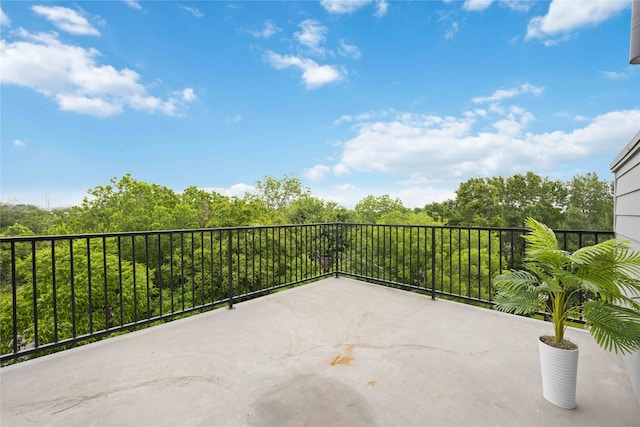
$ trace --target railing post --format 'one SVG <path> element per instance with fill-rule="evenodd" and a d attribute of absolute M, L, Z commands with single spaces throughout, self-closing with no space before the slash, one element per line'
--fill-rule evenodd
<path fill-rule="evenodd" d="M 339 268 L 339 261 L 338 242 L 339 236 L 338 232 L 339 228 L 342 225 L 339 223 L 335 223 L 334 244 L 334 273 L 336 278 L 340 275 L 338 274 Z"/>
<path fill-rule="evenodd" d="M 228 248 L 228 308 L 229 310 L 233 309 L 233 295 L 234 297 L 233 290 L 233 263 L 232 256 L 233 258 L 232 249 L 232 229 L 229 229 L 227 234 Z"/>
<path fill-rule="evenodd" d="M 19 349 L 18 342 L 18 334 L 17 330 L 18 326 L 17 315 L 17 289 L 16 254 L 15 245 L 16 243 L 12 241 L 10 244 L 11 270 L 12 303 L 12 346 L 13 354 L 17 354 Z M 36 299 L 36 295 L 34 291 L 33 298 Z M 34 311 L 34 317 L 38 314 Z"/>
<path fill-rule="evenodd" d="M 431 254 L 431 300 L 435 300 L 435 291 L 436 269 L 436 244 L 435 240 L 436 236 L 436 231 L 435 227 L 432 227 L 432 231 Z"/>

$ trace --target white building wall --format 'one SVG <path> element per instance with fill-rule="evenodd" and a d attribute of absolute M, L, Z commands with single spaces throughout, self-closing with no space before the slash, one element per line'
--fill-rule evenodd
<path fill-rule="evenodd" d="M 616 236 L 630 240 L 632 246 L 640 250 L 640 133 L 639 131 L 610 165 L 611 169 L 615 176 L 614 181 L 615 186 L 614 195 L 614 229 Z M 623 357 L 635 392 L 640 400 L 640 351 Z"/>

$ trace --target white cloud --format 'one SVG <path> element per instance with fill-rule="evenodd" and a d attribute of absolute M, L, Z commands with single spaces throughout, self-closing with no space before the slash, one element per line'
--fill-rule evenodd
<path fill-rule="evenodd" d="M 197 96 L 192 88 L 185 88 L 179 93 L 184 101 L 188 102 L 192 102 L 196 100 L 197 100 Z"/>
<path fill-rule="evenodd" d="M 356 135 L 342 143 L 342 153 L 333 169 L 335 175 L 357 172 L 381 172 L 391 176 L 407 177 L 402 183 L 412 188 L 422 187 L 435 179 L 453 182 L 459 182 L 474 176 L 507 176 L 527 170 L 543 170 L 561 166 L 577 159 L 600 155 L 610 149 L 612 141 L 627 141 L 637 130 L 640 119 L 640 110 L 613 111 L 589 119 L 573 130 L 559 130 L 536 133 L 527 130 L 534 115 L 521 107 L 509 106 L 503 115 L 489 115 L 484 118 L 474 113 L 464 113 L 457 117 L 399 113 L 390 120 L 362 122 L 357 126 Z"/>
<path fill-rule="evenodd" d="M 283 30 L 282 29 L 274 25 L 272 21 L 268 20 L 266 20 L 263 29 L 259 31 L 255 31 L 251 32 L 252 35 L 257 38 L 269 38 L 279 32 Z"/>
<path fill-rule="evenodd" d="M 601 71 L 600 74 L 604 77 L 611 80 L 624 79 L 630 77 L 630 73 L 627 71 L 623 72 L 607 71 Z"/>
<path fill-rule="evenodd" d="M 353 117 L 350 115 L 343 115 L 338 119 L 334 120 L 332 124 L 335 126 L 340 125 L 344 123 L 348 123 L 353 121 Z"/>
<path fill-rule="evenodd" d="M 77 95 L 66 93 L 61 93 L 54 96 L 61 110 L 66 111 L 70 111 L 90 115 L 103 118 L 119 114 L 123 111 L 122 105 L 118 103 L 108 101 L 98 97 L 90 97 L 82 95 Z"/>
<path fill-rule="evenodd" d="M 124 2 L 125 3 L 130 7 L 137 10 L 141 10 L 142 8 L 138 1 L 134 0 L 123 0 Z"/>
<path fill-rule="evenodd" d="M 533 3 L 531 0 L 499 0 L 499 5 L 505 7 L 514 11 L 524 12 L 528 11 Z M 469 11 L 482 11 L 488 9 L 494 2 L 494 0 L 465 0 L 462 6 L 464 10 Z M 445 1 L 446 4 L 451 1 Z"/>
<path fill-rule="evenodd" d="M 0 6 L 0 26 L 10 26 L 11 22 L 11 20 L 4 12 Z"/>
<path fill-rule="evenodd" d="M 501 89 L 497 90 L 491 95 L 487 97 L 476 97 L 472 98 L 472 102 L 477 103 L 496 102 L 519 95 L 527 93 L 531 93 L 535 95 L 539 95 L 543 92 L 543 88 L 534 86 L 533 84 L 525 83 L 517 87 L 509 89 Z"/>
<path fill-rule="evenodd" d="M 554 0 L 550 3 L 547 15 L 533 17 L 529 22 L 525 40 L 532 39 L 532 38 L 545 39 L 573 31 L 586 26 L 594 26 L 612 17 L 624 9 L 629 7 L 632 2 L 620 0 L 597 1 L 593 0 L 583 1 L 568 1 Z"/>
<path fill-rule="evenodd" d="M 32 89 L 55 100 L 62 110 L 102 117 L 107 117 L 121 113 L 125 106 L 148 112 L 159 112 L 170 115 L 177 115 L 181 107 L 197 98 L 192 88 L 172 93 L 166 100 L 149 95 L 146 87 L 139 82 L 141 75 L 130 69 L 117 69 L 110 65 L 99 65 L 95 60 L 101 55 L 99 50 L 62 43 L 56 33 L 44 33 L 32 34 L 21 28 L 16 34 L 21 40 L 12 42 L 0 41 L 0 60 L 1 68 L 0 79 L 3 84 L 14 84 Z"/>
<path fill-rule="evenodd" d="M 197 18 L 204 17 L 204 13 L 202 12 L 198 9 L 196 7 L 188 6 L 181 5 L 180 7 L 184 10 L 190 13 Z"/>
<path fill-rule="evenodd" d="M 530 0 L 501 0 L 500 4 L 505 6 L 510 9 L 515 11 L 526 12 L 530 10 L 532 4 L 535 3 Z"/>
<path fill-rule="evenodd" d="M 13 146 L 20 148 L 26 147 L 27 145 L 27 143 L 21 140 L 17 139 L 16 139 L 12 141 Z"/>
<path fill-rule="evenodd" d="M 304 177 L 312 181 L 319 181 L 323 179 L 330 173 L 331 169 L 329 166 L 323 165 L 316 165 L 304 171 Z"/>
<path fill-rule="evenodd" d="M 256 190 L 254 186 L 243 183 L 236 183 L 227 188 L 221 187 L 213 187 L 203 188 L 203 190 L 208 191 L 214 191 L 224 196 L 231 197 L 235 197 L 242 198 L 248 193 L 252 193 Z"/>
<path fill-rule="evenodd" d="M 310 53 L 321 56 L 325 55 L 325 49 L 321 46 L 326 40 L 327 27 L 322 25 L 317 21 L 312 19 L 308 19 L 301 22 L 299 26 L 301 30 L 295 33 L 294 36 L 299 43 L 308 48 Z"/>
<path fill-rule="evenodd" d="M 463 5 L 463 9 L 467 11 L 481 11 L 486 9 L 490 7 L 493 2 L 493 0 L 465 0 Z"/>
<path fill-rule="evenodd" d="M 407 186 L 403 186 L 394 193 L 390 194 L 390 197 L 401 199 L 405 207 L 423 207 L 428 204 L 434 202 L 443 202 L 447 200 L 455 198 L 455 192 L 449 189 L 436 186 L 428 185 L 424 185 Z"/>
<path fill-rule="evenodd" d="M 35 13 L 44 17 L 60 30 L 73 34 L 80 35 L 92 35 L 96 36 L 100 35 L 99 31 L 92 26 L 87 20 L 87 19 L 74 10 L 60 6 L 45 6 L 37 5 L 32 7 L 32 9 Z"/>
<path fill-rule="evenodd" d="M 342 38 L 339 45 L 338 53 L 343 56 L 347 56 L 357 60 L 361 58 L 361 53 L 358 47 L 359 46 L 347 44 Z"/>
<path fill-rule="evenodd" d="M 320 0 L 321 5 L 327 12 L 335 14 L 347 14 L 351 13 L 372 2 L 372 0 Z"/>
<path fill-rule="evenodd" d="M 350 172 L 349 167 L 347 164 L 343 163 L 339 163 L 335 165 L 332 168 L 333 173 L 338 176 L 344 175 L 348 175 Z"/>
<path fill-rule="evenodd" d="M 387 13 L 389 4 L 386 0 L 320 0 L 322 7 L 328 12 L 332 14 L 350 14 L 363 7 L 372 3 L 375 3 L 376 12 L 373 15 L 377 17 L 382 17 Z"/>
<path fill-rule="evenodd" d="M 265 60 L 273 67 L 277 69 L 283 69 L 292 67 L 297 68 L 302 71 L 302 79 L 305 85 L 308 89 L 312 89 L 320 87 L 327 84 L 343 80 L 346 76 L 346 70 L 330 65 L 321 65 L 310 59 L 288 55 L 281 55 L 271 51 L 268 51 L 265 56 Z"/>
<path fill-rule="evenodd" d="M 385 15 L 387 13 L 388 9 L 388 2 L 385 0 L 378 0 L 376 3 L 376 12 L 373 14 L 377 17 L 381 17 Z"/>
<path fill-rule="evenodd" d="M 459 29 L 459 26 L 458 22 L 454 22 L 450 25 L 452 26 L 445 32 L 445 39 L 450 39 L 454 37 L 457 33 Z"/>

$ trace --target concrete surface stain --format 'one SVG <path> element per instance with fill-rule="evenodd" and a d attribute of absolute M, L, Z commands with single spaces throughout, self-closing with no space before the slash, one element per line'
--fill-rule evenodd
<path fill-rule="evenodd" d="M 367 385 L 371 387 L 375 386 L 377 382 L 378 381 L 373 380 L 369 380 L 371 381 L 368 381 Z"/>
<path fill-rule="evenodd" d="M 342 365 L 350 365 L 351 361 L 354 359 L 353 354 L 354 345 L 352 344 L 351 344 L 346 346 L 346 354 L 344 355 L 338 355 L 334 358 L 330 364 L 333 366 Z"/>
<path fill-rule="evenodd" d="M 368 401 L 357 389 L 342 381 L 311 373 L 313 374 L 297 374 L 279 381 L 279 385 L 267 392 L 249 405 L 250 412 L 246 414 L 245 422 L 248 426 L 309 427 L 341 426 L 350 427 L 371 427 L 377 425 L 375 413 Z"/>

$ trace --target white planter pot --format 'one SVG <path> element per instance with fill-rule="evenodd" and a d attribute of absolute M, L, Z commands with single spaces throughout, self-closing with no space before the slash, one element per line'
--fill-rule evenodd
<path fill-rule="evenodd" d="M 543 395 L 545 399 L 557 406 L 567 409 L 572 409 L 576 407 L 576 388 L 578 357 L 579 349 L 571 350 L 565 350 L 556 348 L 548 345 L 539 338 L 539 344 L 541 371 L 542 377 Z"/>

